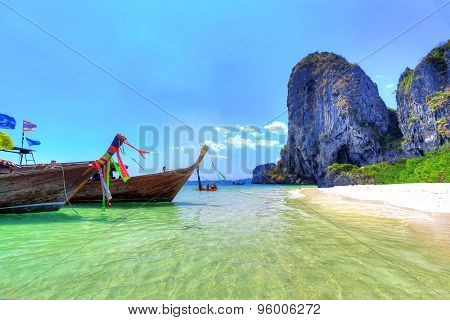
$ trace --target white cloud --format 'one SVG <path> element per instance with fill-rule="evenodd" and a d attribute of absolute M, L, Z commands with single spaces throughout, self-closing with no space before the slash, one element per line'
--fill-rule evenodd
<path fill-rule="evenodd" d="M 241 135 L 235 135 L 237 136 L 230 137 L 227 139 L 227 143 L 237 148 L 247 147 L 251 148 L 255 148 L 256 146 L 255 142 L 253 140 L 244 138 L 243 139 Z"/>
<path fill-rule="evenodd" d="M 175 147 L 170 147 L 170 150 L 177 151 L 181 151 L 182 153 L 185 149 L 185 147 L 181 146 L 177 146 Z"/>
<path fill-rule="evenodd" d="M 211 140 L 207 140 L 203 143 L 210 147 L 210 149 L 214 151 L 218 151 L 223 150 L 227 148 L 225 144 L 215 142 Z"/>
<path fill-rule="evenodd" d="M 395 87 L 395 84 L 391 83 L 389 84 L 388 85 L 387 83 L 386 88 L 390 89 Z"/>
<path fill-rule="evenodd" d="M 220 133 L 226 133 L 224 134 L 230 133 L 230 130 L 226 128 L 218 126 L 219 127 L 215 127 L 215 130 Z"/>
<path fill-rule="evenodd" d="M 251 134 L 252 136 L 257 138 L 262 136 L 263 135 L 262 133 L 257 131 L 252 131 L 254 132 L 250 132 L 250 136 Z"/>
<path fill-rule="evenodd" d="M 212 158 L 219 159 L 226 159 L 227 157 L 228 156 L 217 154 L 210 154 L 211 159 Z"/>
<path fill-rule="evenodd" d="M 381 74 L 376 74 L 374 77 L 374 78 L 379 79 L 383 78 L 383 75 Z"/>
<path fill-rule="evenodd" d="M 261 139 L 256 141 L 256 145 L 263 147 L 267 147 L 271 148 L 272 147 L 276 147 L 280 145 L 280 142 L 276 140 L 269 140 Z"/>
<path fill-rule="evenodd" d="M 255 140 L 243 138 L 241 135 L 235 135 L 237 136 L 229 137 L 226 142 L 236 148 L 240 148 L 247 147 L 254 149 L 258 146 L 263 147 L 268 147 L 268 148 L 280 146 L 280 142 L 276 140 L 270 140 L 262 139 L 254 141 Z"/>
<path fill-rule="evenodd" d="M 229 134 L 235 129 L 244 133 L 247 133 L 254 137 L 258 137 L 262 136 L 261 130 L 254 126 L 246 125 L 234 125 L 234 126 L 227 127 L 229 128 L 219 126 L 214 128 L 216 131 L 220 133 Z"/>
<path fill-rule="evenodd" d="M 238 130 L 246 132 L 254 132 L 255 130 L 256 129 L 249 126 L 245 126 L 237 125 L 235 126 Z"/>
<path fill-rule="evenodd" d="M 168 148 L 170 149 L 168 150 L 177 151 L 183 152 L 187 151 L 190 151 L 198 149 L 196 146 L 172 146 Z"/>
<path fill-rule="evenodd" d="M 278 133 L 280 134 L 287 133 L 288 129 L 287 125 L 285 123 L 277 121 L 275 121 L 271 123 L 265 126 L 264 125 L 264 129 L 274 133 Z"/>

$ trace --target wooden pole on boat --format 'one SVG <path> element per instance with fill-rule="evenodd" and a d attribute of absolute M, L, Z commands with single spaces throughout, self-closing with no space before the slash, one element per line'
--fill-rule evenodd
<path fill-rule="evenodd" d="M 22 136 L 21 147 L 23 150 L 24 142 L 24 126 L 22 121 Z M 23 157 L 24 156 L 21 151 L 20 156 L 20 165 L 22 165 Z M 25 160 L 27 159 L 25 155 Z"/>
<path fill-rule="evenodd" d="M 23 149 L 24 141 L 24 124 L 22 121 L 22 139 L 21 146 Z"/>
<path fill-rule="evenodd" d="M 197 168 L 196 171 L 197 171 L 198 181 L 198 188 L 200 192 L 203 188 L 202 187 L 200 176 L 199 173 L 199 168 Z"/>

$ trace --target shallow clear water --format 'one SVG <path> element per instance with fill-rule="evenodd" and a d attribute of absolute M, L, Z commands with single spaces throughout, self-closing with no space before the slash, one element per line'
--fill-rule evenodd
<path fill-rule="evenodd" d="M 195 192 L 192 186 L 185 186 L 173 204 L 117 204 L 105 215 L 100 213 L 99 205 L 76 205 L 79 215 L 67 207 L 55 213 L 16 215 L 0 215 L 0 299 L 342 299 L 407 299 L 450 298 L 450 247 L 423 231 L 411 227 L 399 220 L 320 211 L 299 205 L 298 201 L 286 198 L 291 187 L 263 186 L 242 186 L 224 187 L 218 192 Z"/>

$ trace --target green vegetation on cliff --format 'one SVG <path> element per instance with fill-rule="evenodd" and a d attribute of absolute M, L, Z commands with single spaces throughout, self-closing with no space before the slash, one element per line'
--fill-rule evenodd
<path fill-rule="evenodd" d="M 400 83 L 400 87 L 406 95 L 407 94 L 408 94 L 410 90 L 414 77 L 415 71 L 413 70 L 409 70 L 409 73 L 402 79 Z"/>
<path fill-rule="evenodd" d="M 285 167 L 282 160 L 280 159 L 277 164 L 277 165 L 271 168 L 264 171 L 263 173 L 266 178 L 267 181 L 268 179 L 268 183 L 286 183 L 287 177 L 287 175 L 282 168 L 284 168 Z M 286 147 L 282 148 L 285 149 L 285 148 Z"/>
<path fill-rule="evenodd" d="M 388 129 L 385 135 L 381 136 L 378 140 L 382 148 L 386 150 L 389 149 L 394 149 L 398 150 L 401 149 L 402 137 L 402 133 L 399 127 L 399 124 L 396 111 L 387 107 L 388 115 Z"/>
<path fill-rule="evenodd" d="M 387 184 L 410 183 L 415 183 L 426 182 L 430 183 L 445 182 L 450 182 L 450 145 L 446 144 L 438 149 L 427 153 L 424 157 L 412 159 L 398 159 L 394 164 L 390 164 L 383 162 L 363 167 L 359 167 L 349 164 L 340 164 L 336 163 L 328 167 L 329 171 L 328 175 L 337 176 L 342 174 L 347 175 L 350 179 L 358 182 L 362 184 Z"/>
<path fill-rule="evenodd" d="M 450 105 L 450 92 L 438 91 L 428 96 L 427 95 L 426 99 L 428 107 L 430 108 L 432 112 L 434 112 L 439 109 L 447 107 Z"/>
<path fill-rule="evenodd" d="M 446 117 L 440 117 L 435 123 L 437 130 L 441 136 L 448 139 L 449 137 L 450 139 L 450 117 L 444 118 Z"/>
<path fill-rule="evenodd" d="M 431 64 L 438 72 L 442 74 L 446 72 L 448 67 L 445 58 L 445 54 L 450 48 L 450 41 L 449 39 L 446 43 L 432 50 L 425 58 L 425 60 Z"/>

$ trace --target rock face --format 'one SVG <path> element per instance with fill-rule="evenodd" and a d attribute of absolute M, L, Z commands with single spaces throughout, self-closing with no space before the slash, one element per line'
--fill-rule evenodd
<path fill-rule="evenodd" d="M 397 89 L 397 111 L 387 109 L 379 95 L 377 87 L 359 66 L 349 63 L 341 56 L 331 53 L 313 53 L 301 60 L 293 69 L 289 80 L 287 104 L 289 113 L 288 140 L 280 154 L 281 158 L 277 166 L 265 171 L 266 183 L 277 183 L 316 184 L 324 186 L 372 183 L 368 180 L 357 179 L 347 172 L 332 172 L 327 176 L 328 166 L 334 163 L 363 166 L 383 161 L 391 163 L 402 157 L 417 157 L 444 144 L 450 140 L 450 83 L 449 79 L 450 41 L 434 49 L 412 70 L 408 68 L 401 75 Z"/>
<path fill-rule="evenodd" d="M 397 89 L 396 100 L 397 98 L 397 111 L 401 130 L 404 136 L 403 149 L 409 154 L 416 156 L 422 155 L 426 152 L 440 146 L 450 138 L 450 102 L 449 72 L 448 72 L 450 53 L 449 54 L 450 40 L 446 43 L 434 49 L 418 64 L 414 70 L 407 68 L 401 75 Z"/>
<path fill-rule="evenodd" d="M 258 166 L 254 169 L 253 174 L 252 184 L 263 184 L 268 183 L 266 184 L 271 184 L 275 183 L 272 179 L 269 170 L 276 168 L 278 166 L 274 163 L 269 163 L 262 165 Z"/>
<path fill-rule="evenodd" d="M 331 53 L 315 53 L 309 55 L 302 60 L 293 68 L 288 85 L 288 94 L 287 103 L 289 115 L 289 126 L 287 146 L 281 156 L 281 167 L 292 180 L 300 179 L 301 183 L 316 183 L 323 186 L 328 166 L 336 162 L 363 165 L 375 163 L 383 158 L 380 143 L 380 137 L 384 136 L 388 129 L 388 111 L 383 101 L 379 96 L 377 87 L 359 66 L 350 63 L 341 56 Z"/>

